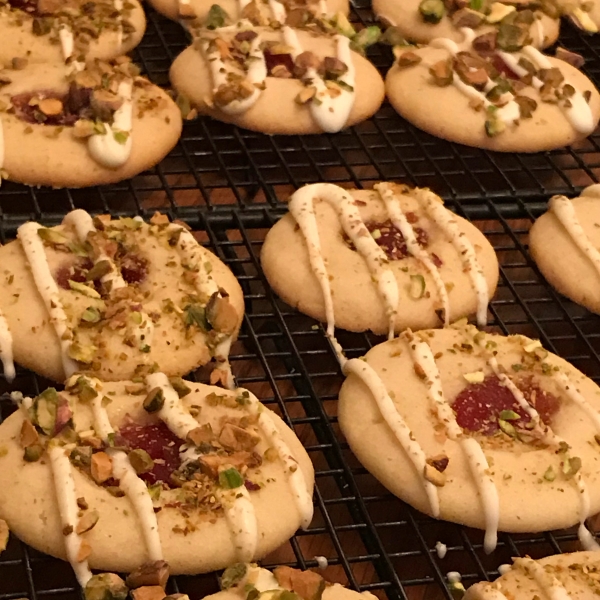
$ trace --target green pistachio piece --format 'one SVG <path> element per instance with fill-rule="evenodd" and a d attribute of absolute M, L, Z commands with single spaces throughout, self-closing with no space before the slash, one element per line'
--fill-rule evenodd
<path fill-rule="evenodd" d="M 352 39 L 353 43 L 357 46 L 364 50 L 368 47 L 378 42 L 381 37 L 381 29 L 377 26 L 369 26 L 359 31 Z"/>
<path fill-rule="evenodd" d="M 148 487 L 148 492 L 150 496 L 153 501 L 158 501 L 160 498 L 162 490 L 162 486 L 161 482 L 156 484 L 150 485 Z"/>
<path fill-rule="evenodd" d="M 144 400 L 143 405 L 144 410 L 150 413 L 154 413 L 159 411 L 163 408 L 165 400 L 163 391 L 161 387 L 156 387 L 149 392 Z"/>
<path fill-rule="evenodd" d="M 135 449 L 128 453 L 128 458 L 132 466 L 138 475 L 149 472 L 154 468 L 154 462 L 150 455 L 143 449 Z"/>
<path fill-rule="evenodd" d="M 517 433 L 515 427 L 510 423 L 502 419 L 498 419 L 498 424 L 500 428 L 504 433 L 510 437 L 515 438 L 517 437 Z"/>
<path fill-rule="evenodd" d="M 454 600 L 461 600 L 466 592 L 463 584 L 459 581 L 460 582 L 452 582 L 447 585 L 448 589 L 453 599 Z"/>
<path fill-rule="evenodd" d="M 170 377 L 169 381 L 171 385 L 175 390 L 180 398 L 184 397 L 191 393 L 191 389 L 181 377 Z"/>
<path fill-rule="evenodd" d="M 406 39 L 401 33 L 397 27 L 392 26 L 388 27 L 382 35 L 380 41 L 385 44 L 392 46 L 409 46 L 410 44 Z"/>
<path fill-rule="evenodd" d="M 23 457 L 26 462 L 36 462 L 40 459 L 42 455 L 44 450 L 42 444 L 34 444 L 24 449 L 24 453 Z"/>
<path fill-rule="evenodd" d="M 502 410 L 500 413 L 499 418 L 505 421 L 517 420 L 521 417 L 520 416 L 519 414 L 512 410 Z"/>
<path fill-rule="evenodd" d="M 419 10 L 424 21 L 428 23 L 436 24 L 440 22 L 443 17 L 446 13 L 446 11 L 443 0 L 422 0 L 419 6 Z"/>
<path fill-rule="evenodd" d="M 95 306 L 90 306 L 84 310 L 81 316 L 81 321 L 86 323 L 93 324 L 98 323 L 101 319 L 101 314 L 98 308 L 94 307 Z"/>
<path fill-rule="evenodd" d="M 35 412 L 35 421 L 46 435 L 52 435 L 55 429 L 58 407 L 58 394 L 54 388 L 48 388 L 34 399 L 33 405 Z"/>
<path fill-rule="evenodd" d="M 78 292 L 88 297 L 95 299 L 100 299 L 101 297 L 99 293 L 94 289 L 83 283 L 77 282 L 72 280 L 68 280 L 69 286 L 71 290 Z"/>
<path fill-rule="evenodd" d="M 94 360 L 97 350 L 96 346 L 92 345 L 83 345 L 77 342 L 75 342 L 70 345 L 68 353 L 69 357 L 79 362 L 86 364 L 90 364 Z"/>
<path fill-rule="evenodd" d="M 128 589 L 124 581 L 117 575 L 113 573 L 100 573 L 92 576 L 86 585 L 84 590 L 85 600 L 126 600 L 128 593 Z"/>
<path fill-rule="evenodd" d="M 239 487 L 243 485 L 244 481 L 241 475 L 238 470 L 232 467 L 228 469 L 224 470 L 219 473 L 219 484 L 222 488 L 227 489 L 234 489 Z"/>
<path fill-rule="evenodd" d="M 338 12 L 334 18 L 336 29 L 343 35 L 349 38 L 353 38 L 355 36 L 356 32 L 354 28 L 347 18 L 342 12 Z"/>
<path fill-rule="evenodd" d="M 213 4 L 210 8 L 206 19 L 204 24 L 207 29 L 216 29 L 224 26 L 229 19 L 229 15 L 222 7 L 217 4 Z"/>
<path fill-rule="evenodd" d="M 91 446 L 76 446 L 71 452 L 69 456 L 70 460 L 75 466 L 82 467 L 89 467 L 91 464 L 93 450 Z"/>
<path fill-rule="evenodd" d="M 86 258 L 89 257 L 90 250 L 90 246 L 86 242 L 82 243 L 78 241 L 69 241 L 68 246 L 70 252 L 77 256 Z"/>
<path fill-rule="evenodd" d="M 187 305 L 184 309 L 184 320 L 186 327 L 190 327 L 195 326 L 204 331 L 209 331 L 211 327 L 206 318 L 205 309 L 200 304 L 195 303 Z"/>
<path fill-rule="evenodd" d="M 555 480 L 556 476 L 556 474 L 552 467 L 553 466 L 549 466 L 545 472 L 543 478 L 547 481 L 551 482 Z"/>
<path fill-rule="evenodd" d="M 129 217 L 121 217 L 118 223 L 126 229 L 133 230 L 137 230 L 142 227 L 143 223 L 141 220 Z"/>
<path fill-rule="evenodd" d="M 566 460 L 563 465 L 563 472 L 566 478 L 569 479 L 573 477 L 581 468 L 582 462 L 580 457 L 573 457 Z"/>
<path fill-rule="evenodd" d="M 65 245 L 69 242 L 68 238 L 58 231 L 54 229 L 41 227 L 43 228 L 39 228 L 37 232 L 39 237 L 44 241 L 52 245 Z"/>
<path fill-rule="evenodd" d="M 225 590 L 238 585 L 245 577 L 247 573 L 247 565 L 244 563 L 236 563 L 225 569 L 220 580 L 220 586 L 222 590 Z"/>
<path fill-rule="evenodd" d="M 494 137 L 502 133 L 506 128 L 505 123 L 499 119 L 487 119 L 485 123 L 485 130 L 488 137 Z"/>
<path fill-rule="evenodd" d="M 415 275 L 411 275 L 410 278 L 409 294 L 412 299 L 420 299 L 424 296 L 426 288 L 426 284 L 425 280 L 423 276 L 419 274 Z"/>
<path fill-rule="evenodd" d="M 86 276 L 87 281 L 97 281 L 112 271 L 112 267 L 109 260 L 101 260 L 96 262 L 93 266 L 88 272 Z"/>
<path fill-rule="evenodd" d="M 529 34 L 529 28 L 525 25 L 520 25 L 504 21 L 499 25 L 496 41 L 497 48 L 509 52 L 514 52 L 519 50 L 526 44 Z"/>
<path fill-rule="evenodd" d="M 80 519 L 74 531 L 79 535 L 83 533 L 87 532 L 94 528 L 97 523 L 99 519 L 99 514 L 97 510 L 87 510 Z"/>

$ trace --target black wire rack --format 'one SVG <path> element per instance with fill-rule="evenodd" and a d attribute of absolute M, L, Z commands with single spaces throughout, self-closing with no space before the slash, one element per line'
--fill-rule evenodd
<path fill-rule="evenodd" d="M 259 266 L 259 252 L 267 231 L 285 211 L 282 200 L 298 186 L 322 180 L 365 188 L 383 178 L 430 187 L 445 198 L 451 209 L 475 223 L 485 233 L 498 254 L 501 267 L 499 288 L 490 306 L 490 328 L 505 333 L 520 333 L 540 338 L 545 345 L 600 383 L 600 319 L 557 294 L 543 279 L 527 253 L 527 231 L 551 194 L 572 194 L 600 178 L 600 133 L 574 147 L 535 155 L 495 154 L 447 143 L 414 129 L 385 104 L 372 120 L 336 135 L 268 137 L 204 119 L 186 123 L 183 137 L 172 153 L 156 168 L 120 184 L 84 190 L 35 189 L 4 182 L 0 190 L 0 241 L 12 239 L 18 226 L 30 218 L 51 226 L 74 208 L 115 215 L 151 215 L 156 209 L 185 220 L 197 231 L 201 241 L 227 263 L 238 278 L 245 293 L 246 313 L 241 335 L 232 350 L 232 365 L 239 385 L 250 389 L 294 428 L 310 454 L 316 470 L 315 517 L 313 524 L 263 561 L 266 567 L 285 564 L 316 568 L 326 557 L 325 577 L 390 600 L 452 598 L 445 583 L 448 571 L 460 571 L 465 585 L 498 576 L 498 566 L 521 554 L 537 557 L 578 548 L 573 530 L 525 535 L 500 534 L 498 549 L 490 556 L 484 555 L 481 532 L 427 518 L 390 495 L 358 462 L 349 449 L 337 424 L 337 394 L 343 378 L 322 326 L 281 302 L 270 289 Z M 36 552 L 13 537 L 0 559 L 0 600 L 80 600 L 82 596 L 69 565 Z M 155 83 L 168 86 L 168 68 L 173 58 L 187 45 L 182 28 L 149 11 L 148 31 L 134 57 Z M 587 74 L 600 84 L 600 40 L 582 35 L 566 24 L 560 44 L 587 57 Z M 11 386 L 0 379 L 0 421 L 14 410 L 7 393 L 14 390 L 33 395 L 50 383 L 21 368 Z M 171 578 L 169 591 L 187 593 L 195 600 L 217 590 L 217 577 L 213 575 Z M 339 332 L 340 341 L 350 356 L 360 356 L 379 340 L 370 335 Z M 392 61 L 389 49 L 380 46 L 371 52 L 371 58 L 383 74 Z M 366 0 L 361 0 L 354 5 L 353 19 L 366 24 L 374 19 Z M 447 545 L 447 556 L 439 558 L 436 542 Z"/>

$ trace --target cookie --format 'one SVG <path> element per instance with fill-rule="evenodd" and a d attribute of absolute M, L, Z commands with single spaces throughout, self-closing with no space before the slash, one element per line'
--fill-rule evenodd
<path fill-rule="evenodd" d="M 512 568 L 502 574 L 500 578 L 493 582 L 483 582 L 470 586 L 464 596 L 464 600 L 504 600 L 508 598 L 576 598 L 580 600 L 594 600 L 600 592 L 600 560 L 597 552 L 575 552 L 550 556 L 536 560 L 526 557 L 513 558 Z"/>
<path fill-rule="evenodd" d="M 91 3 L 78 0 L 9 0 L 0 6 L 0 35 L 2 39 L 0 50 L 0 63 L 6 64 L 15 59 L 21 61 L 58 63 L 73 58 L 79 59 L 83 56 L 89 59 L 113 59 L 130 51 L 138 45 L 144 34 L 146 23 L 143 9 L 138 0 L 95 0 Z"/>
<path fill-rule="evenodd" d="M 128 573 L 146 561 L 166 560 L 172 574 L 193 574 L 223 568 L 237 561 L 250 561 L 266 555 L 292 536 L 297 528 L 309 526 L 313 512 L 312 495 L 314 473 L 309 457 L 294 433 L 274 414 L 245 389 L 231 391 L 181 380 L 170 381 L 162 372 L 147 376 L 144 383 L 122 382 L 105 383 L 76 375 L 67 382 L 67 391 L 58 393 L 51 387 L 35 399 L 22 399 L 21 408 L 0 425 L 0 441 L 3 451 L 0 461 L 0 514 L 15 535 L 38 550 L 70 561 L 82 586 L 91 578 L 90 568 Z"/>
<path fill-rule="evenodd" d="M 249 129 L 271 134 L 309 134 L 338 131 L 368 118 L 377 111 L 384 98 L 384 85 L 379 73 L 369 61 L 350 49 L 350 39 L 343 35 L 326 35 L 284 26 L 278 30 L 239 25 L 221 30 L 203 30 L 192 45 L 176 58 L 170 70 L 170 78 L 175 89 L 189 100 L 199 113 Z"/>
<path fill-rule="evenodd" d="M 344 363 L 345 380 L 339 395 L 339 424 L 353 452 L 368 470 L 395 495 L 427 515 L 485 530 L 484 548 L 488 553 L 496 547 L 497 531 L 534 532 L 579 525 L 579 537 L 587 550 L 600 548 L 584 525 L 586 518 L 600 511 L 600 390 L 596 384 L 565 361 L 543 349 L 539 341 L 520 336 L 505 337 L 486 333 L 461 322 L 450 328 L 406 334 L 372 348 L 363 359 L 353 359 Z"/>
<path fill-rule="evenodd" d="M 529 233 L 529 247 L 530 253 L 543 275 L 554 288 L 575 302 L 584 306 L 593 312 L 600 313 L 600 235 L 600 185 L 596 184 L 583 189 L 580 197 L 570 200 L 564 196 L 555 196 L 548 203 L 548 212 L 536 220 Z"/>
<path fill-rule="evenodd" d="M 440 326 L 476 312 L 480 323 L 486 324 L 488 302 L 495 292 L 498 278 L 498 263 L 493 249 L 482 233 L 470 223 L 444 208 L 441 199 L 428 190 L 381 182 L 371 191 L 345 190 L 333 184 L 311 184 L 299 189 L 289 200 L 289 212 L 268 232 L 261 253 L 262 268 L 270 284 L 285 302 L 314 318 L 327 323 L 328 334 L 333 335 L 334 326 L 353 331 L 370 330 L 378 334 L 399 333 L 407 327 L 420 328 Z"/>
<path fill-rule="evenodd" d="M 530 45 L 513 52 L 499 50 L 483 36 L 477 37 L 473 30 L 464 29 L 464 41 L 458 44 L 449 39 L 439 38 L 424 48 L 399 50 L 397 60 L 388 73 L 386 80 L 386 90 L 391 104 L 402 116 L 419 128 L 438 137 L 470 146 L 505 152 L 537 152 L 569 145 L 590 135 L 596 127 L 600 116 L 600 96 L 592 83 L 582 72 L 563 60 L 544 55 Z M 440 105 L 445 107 L 444 111 L 439 110 Z"/>
<path fill-rule="evenodd" d="M 264 26 L 274 21 L 282 24 L 286 23 L 292 26 L 301 26 L 313 17 L 321 18 L 326 17 L 331 17 L 338 14 L 347 15 L 349 11 L 349 0 L 287 0 L 283 2 L 272 0 L 268 4 L 252 0 L 248 2 L 239 2 L 235 0 L 220 0 L 217 5 L 209 0 L 150 0 L 150 4 L 160 13 L 173 20 L 183 19 L 186 24 L 208 20 L 207 26 L 222 26 L 226 24 L 220 20 L 226 18 L 236 21 L 240 19 L 260 20 Z"/>
<path fill-rule="evenodd" d="M 382 21 L 394 27 L 393 35 L 399 35 L 410 41 L 425 44 L 436 38 L 447 38 L 459 43 L 463 40 L 462 28 L 467 27 L 475 30 L 477 36 L 486 34 L 498 40 L 499 44 L 505 45 L 514 44 L 515 37 L 521 37 L 537 48 L 544 48 L 553 44 L 558 38 L 560 22 L 557 9 L 549 3 L 543 4 L 488 2 L 476 2 L 471 4 L 480 7 L 475 10 L 463 2 L 445 2 L 441 0 L 373 0 L 373 10 Z"/>
<path fill-rule="evenodd" d="M 0 88 L 0 137 L 3 141 L 3 160 L 0 152 L 0 164 L 4 178 L 31 185 L 46 185 L 54 187 L 82 187 L 120 181 L 134 176 L 160 162 L 178 141 L 182 126 L 181 114 L 175 102 L 162 90 L 137 74 L 137 68 L 123 58 L 119 63 L 92 62 L 80 71 L 70 73 L 60 64 L 31 64 L 22 70 L 3 70 L 0 74 L 5 83 Z"/>
<path fill-rule="evenodd" d="M 253 564 L 238 563 L 226 569 L 220 579 L 221 591 L 206 597 L 205 600 L 246 600 L 249 590 L 256 590 L 264 599 L 279 600 L 287 596 L 286 591 L 294 593 L 297 600 L 374 600 L 375 596 L 369 592 L 360 593 L 346 588 L 337 583 L 332 584 L 328 582 L 318 573 L 314 571 L 303 571 L 286 566 L 276 567 L 273 572 Z"/>
<path fill-rule="evenodd" d="M 231 383 L 227 358 L 230 346 L 240 326 L 244 310 L 242 291 L 235 277 L 218 258 L 198 244 L 183 224 L 169 223 L 167 217 L 156 214 L 149 224 L 130 218 L 111 220 L 109 216 L 93 218 L 81 209 L 67 214 L 60 226 L 49 229 L 31 221 L 18 228 L 17 240 L 0 247 L 3 283 L 0 293 L 0 312 L 5 326 L 0 325 L 0 355 L 9 366 L 8 377 L 12 375 L 10 365 L 12 353 L 17 362 L 48 378 L 61 382 L 75 372 L 84 371 L 106 380 L 127 379 L 157 367 L 171 376 L 182 375 L 214 359 L 227 384 Z"/>

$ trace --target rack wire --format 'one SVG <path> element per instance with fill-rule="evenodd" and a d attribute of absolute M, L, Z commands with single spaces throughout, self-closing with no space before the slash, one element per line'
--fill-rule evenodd
<path fill-rule="evenodd" d="M 302 184 L 324 180 L 364 188 L 381 179 L 395 179 L 432 188 L 446 199 L 448 206 L 483 230 L 498 254 L 501 270 L 498 291 L 490 306 L 490 328 L 505 333 L 520 333 L 540 338 L 547 348 L 568 360 L 600 384 L 600 319 L 558 295 L 543 279 L 527 253 L 527 230 L 552 193 L 572 194 L 600 177 L 600 133 L 572 148 L 531 155 L 490 153 L 440 141 L 411 127 L 385 104 L 372 120 L 335 135 L 270 137 L 204 119 L 186 123 L 183 137 L 172 153 L 157 167 L 123 183 L 84 190 L 32 189 L 4 182 L 0 190 L 0 241 L 12 239 L 19 225 L 30 218 L 52 226 L 74 207 L 117 215 L 151 215 L 156 209 L 187 221 L 198 233 L 200 240 L 226 262 L 239 279 L 245 294 L 246 313 L 240 337 L 233 348 L 232 363 L 239 385 L 248 387 L 292 426 L 308 450 L 316 470 L 315 519 L 307 532 L 300 532 L 262 562 L 266 566 L 286 564 L 317 568 L 317 556 L 327 558 L 326 577 L 390 600 L 452 598 L 445 584 L 447 571 L 461 571 L 465 584 L 498 576 L 498 567 L 518 555 L 541 556 L 577 548 L 573 530 L 523 535 L 501 534 L 498 549 L 490 557 L 483 553 L 481 532 L 425 517 L 389 494 L 354 458 L 337 424 L 337 394 L 343 378 L 321 325 L 282 303 L 269 288 L 260 268 L 259 251 L 267 231 L 284 212 L 284 197 Z M 6 552 L 0 554 L 0 600 L 74 600 L 83 597 L 67 564 L 41 554 L 12 538 Z M 167 86 L 169 62 L 187 45 L 182 28 L 149 11 L 148 31 L 134 57 L 154 82 Z M 589 38 L 566 25 L 560 44 L 587 57 L 587 74 L 600 84 L 600 55 L 597 38 Z M 0 380 L 0 421 L 14 410 L 7 395 L 15 389 L 33 395 L 51 383 L 20 369 L 12 386 Z M 195 600 L 218 589 L 215 574 L 171 578 L 169 591 L 187 593 Z M 363 355 L 378 339 L 370 335 L 339 332 L 341 342 L 351 356 Z M 352 19 L 366 24 L 374 20 L 367 0 L 356 1 Z M 370 57 L 383 74 L 392 60 L 388 48 L 375 48 Z M 447 545 L 446 558 L 440 558 L 435 548 L 438 541 Z"/>

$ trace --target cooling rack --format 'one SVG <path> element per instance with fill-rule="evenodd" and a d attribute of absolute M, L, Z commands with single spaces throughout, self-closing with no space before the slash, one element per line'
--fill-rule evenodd
<path fill-rule="evenodd" d="M 315 518 L 308 531 L 301 532 L 262 562 L 266 567 L 281 564 L 315 568 L 326 559 L 325 577 L 377 595 L 382 600 L 428 600 L 452 597 L 446 586 L 446 572 L 459 570 L 466 584 L 498 576 L 498 567 L 518 555 L 537 557 L 578 548 L 574 530 L 531 535 L 500 535 L 498 550 L 489 557 L 483 553 L 481 532 L 427 518 L 387 493 L 355 460 L 338 428 L 336 399 L 343 377 L 321 326 L 278 300 L 263 279 L 258 257 L 266 232 L 285 210 L 281 199 L 304 183 L 325 181 L 366 188 L 379 179 L 396 179 L 432 188 L 446 199 L 448 206 L 483 230 L 498 254 L 501 267 L 499 288 L 490 306 L 490 328 L 505 333 L 521 333 L 541 339 L 544 344 L 600 383 L 600 319 L 554 293 L 539 274 L 527 251 L 527 230 L 552 193 L 573 194 L 600 177 L 600 133 L 573 148 L 533 155 L 499 155 L 442 142 L 411 127 L 386 104 L 372 120 L 339 134 L 308 137 L 293 136 L 272 138 L 208 120 L 187 122 L 181 142 L 159 166 L 124 183 L 85 190 L 31 189 L 5 182 L 0 189 L 0 241 L 12 239 L 19 224 L 32 218 L 50 226 L 75 207 L 118 215 L 150 215 L 157 209 L 188 221 L 202 242 L 224 260 L 240 280 L 246 299 L 246 314 L 240 337 L 232 349 L 232 363 L 239 385 L 248 387 L 292 426 L 308 450 L 316 469 Z M 0 600 L 74 600 L 83 597 L 68 565 L 41 554 L 12 538 L 7 551 L 0 555 Z M 149 11 L 148 31 L 134 57 L 154 82 L 167 86 L 170 61 L 187 45 L 182 28 Z M 600 83 L 600 41 L 564 26 L 560 44 L 587 57 L 586 72 Z M 21 369 L 11 386 L 0 380 L 0 420 L 14 411 L 7 394 L 14 389 L 33 395 L 51 383 Z M 217 590 L 217 577 L 213 575 L 171 578 L 169 591 L 188 593 L 195 600 Z M 339 332 L 340 340 L 350 356 L 360 356 L 379 340 L 370 335 Z M 371 51 L 371 58 L 383 74 L 391 62 L 390 50 L 380 47 Z M 357 1 L 352 19 L 366 23 L 374 19 L 366 0 Z M 447 545 L 447 556 L 439 558 L 436 542 Z"/>

